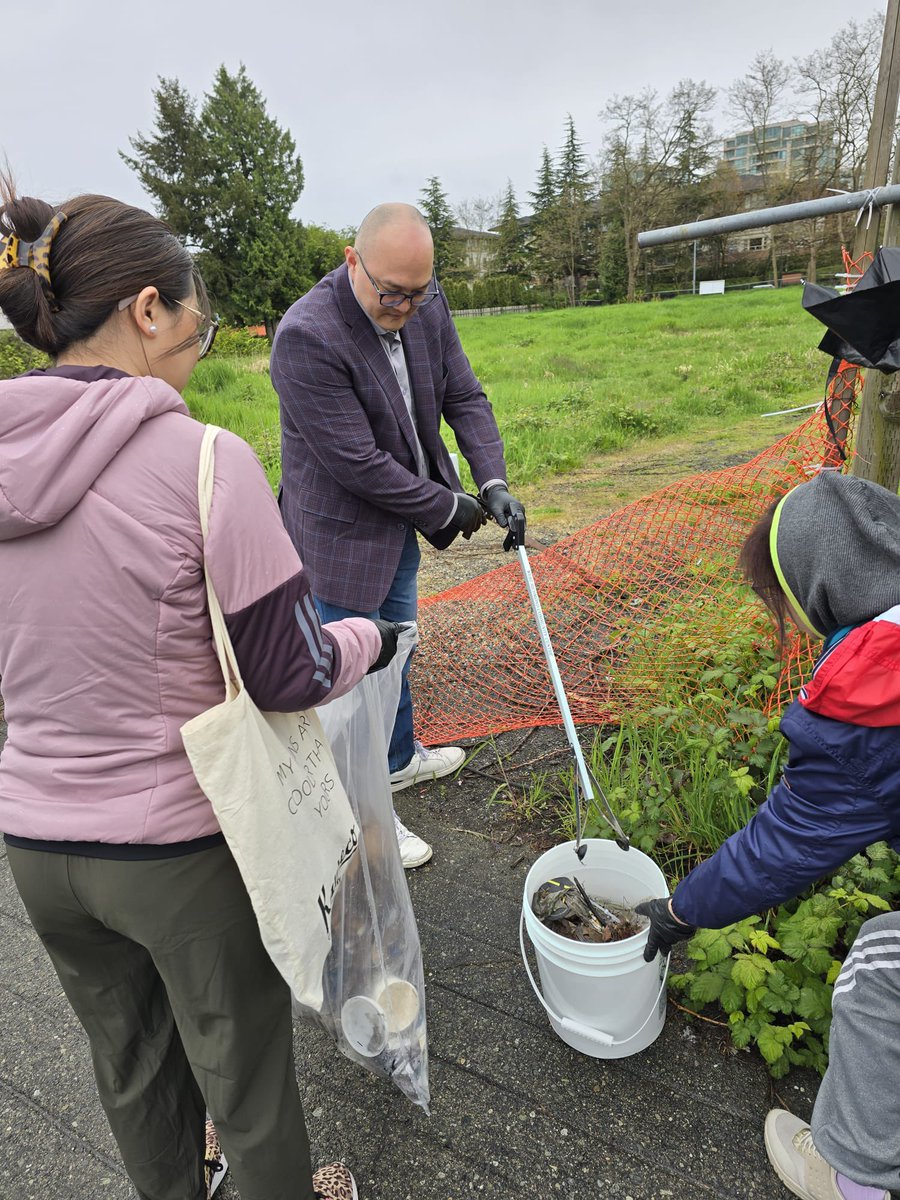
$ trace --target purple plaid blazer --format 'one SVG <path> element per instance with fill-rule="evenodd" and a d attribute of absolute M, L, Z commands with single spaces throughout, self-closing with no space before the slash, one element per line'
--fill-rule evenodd
<path fill-rule="evenodd" d="M 325 602 L 365 612 L 378 609 L 392 584 L 409 526 L 414 526 L 439 549 L 448 546 L 457 533 L 443 526 L 454 506 L 451 492 L 463 490 L 439 433 L 442 417 L 450 425 L 479 487 L 492 478 L 507 479 L 502 443 L 492 409 L 462 349 L 443 293 L 406 324 L 401 335 L 416 411 L 419 439 L 430 467 L 430 478 L 417 477 L 414 452 L 415 432 L 391 364 L 369 320 L 354 297 L 345 264 L 323 279 L 288 310 L 278 327 L 271 356 L 271 377 L 279 398 L 282 435 L 282 516 L 311 580 L 314 595 Z"/>

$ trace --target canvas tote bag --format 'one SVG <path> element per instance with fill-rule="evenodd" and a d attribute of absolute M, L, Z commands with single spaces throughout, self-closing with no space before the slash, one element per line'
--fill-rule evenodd
<path fill-rule="evenodd" d="M 209 799 L 251 899 L 266 950 L 300 1002 L 316 1010 L 322 1004 L 322 969 L 331 947 L 331 910 L 340 881 L 359 844 L 359 829 L 315 709 L 290 713 L 261 712 L 247 694 L 208 569 L 204 567 L 214 644 L 224 678 L 225 700 L 181 726 L 182 741 L 199 785 Z M 198 487 L 201 528 L 205 542 L 213 491 L 215 426 L 207 426 L 201 446 Z"/>

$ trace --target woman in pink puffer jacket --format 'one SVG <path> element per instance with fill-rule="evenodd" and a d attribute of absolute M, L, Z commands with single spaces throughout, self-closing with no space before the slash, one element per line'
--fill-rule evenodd
<path fill-rule="evenodd" d="M 0 759 L 0 820 L 16 885 L 90 1042 L 100 1095 L 130 1176 L 143 1200 L 200 1200 L 208 1194 L 204 1168 L 205 1113 L 211 1112 L 244 1200 L 299 1200 L 356 1194 L 351 1174 L 337 1164 L 312 1175 L 293 1059 L 290 994 L 263 949 L 247 894 L 209 803 L 195 781 L 178 732 L 185 721 L 222 700 L 223 686 L 207 614 L 196 482 L 203 425 L 192 420 L 180 395 L 197 361 L 210 347 L 217 328 L 190 256 L 162 221 L 107 197 L 81 196 L 55 210 L 40 200 L 15 197 L 7 183 L 0 198 L 0 306 L 22 338 L 50 355 L 54 366 L 0 384 L 0 668 L 9 734 Z M 248 691 L 261 709 L 293 711 L 338 697 L 392 653 L 397 631 L 360 618 L 320 625 L 304 573 L 258 459 L 240 438 L 223 432 L 217 440 L 215 481 L 206 556 Z"/>

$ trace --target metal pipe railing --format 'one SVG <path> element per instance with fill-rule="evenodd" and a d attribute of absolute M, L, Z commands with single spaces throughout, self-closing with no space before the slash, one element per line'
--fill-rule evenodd
<path fill-rule="evenodd" d="M 681 225 L 640 232 L 638 236 L 638 247 L 644 248 L 758 228 L 858 209 L 860 219 L 867 209 L 870 216 L 873 209 L 900 202 L 900 183 L 851 193 L 842 193 L 807 201 L 703 220 Z"/>

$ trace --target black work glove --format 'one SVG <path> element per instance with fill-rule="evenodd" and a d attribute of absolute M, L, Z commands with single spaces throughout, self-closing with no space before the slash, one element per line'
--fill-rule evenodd
<path fill-rule="evenodd" d="M 666 955 L 679 942 L 693 936 L 696 931 L 695 927 L 682 922 L 670 913 L 668 897 L 645 901 L 635 906 L 635 912 L 648 918 L 650 922 L 648 940 L 643 953 L 644 961 L 651 962 L 659 951 Z"/>
<path fill-rule="evenodd" d="M 394 658 L 397 650 L 398 637 L 404 628 L 404 624 L 375 618 L 371 622 L 378 628 L 382 641 L 381 650 L 377 658 L 366 673 L 369 674 L 381 670 Z"/>
<path fill-rule="evenodd" d="M 494 484 L 484 494 L 484 502 L 492 516 L 499 525 L 510 530 L 504 542 L 504 549 L 517 548 L 524 544 L 526 518 L 524 506 L 512 496 L 503 484 Z"/>
<path fill-rule="evenodd" d="M 457 507 L 453 516 L 450 521 L 451 526 L 461 531 L 466 540 L 470 539 L 473 533 L 486 524 L 487 518 L 480 502 L 475 498 L 465 493 L 455 493 L 457 501 Z"/>

